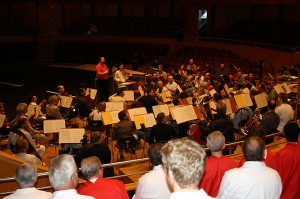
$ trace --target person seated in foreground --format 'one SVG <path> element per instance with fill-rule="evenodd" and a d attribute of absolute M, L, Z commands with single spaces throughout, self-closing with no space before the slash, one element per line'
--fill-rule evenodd
<path fill-rule="evenodd" d="M 152 143 L 147 150 L 148 156 L 150 161 L 153 166 L 153 170 L 150 171 L 139 178 L 137 187 L 136 188 L 135 194 L 132 199 L 142 199 L 147 198 L 158 199 L 169 198 L 171 193 L 166 180 L 166 176 L 164 172 L 162 167 L 162 163 L 160 151 L 163 145 L 162 143 Z"/>
<path fill-rule="evenodd" d="M 171 194 L 170 199 L 200 199 L 208 199 L 212 198 L 202 189 L 199 190 L 199 183 L 203 174 L 205 167 L 206 154 L 204 149 L 196 142 L 188 138 L 181 138 L 179 139 L 171 140 L 163 146 L 161 150 L 163 166 L 164 166 L 167 180 L 173 191 Z"/>
<path fill-rule="evenodd" d="M 84 179 L 88 181 L 86 182 L 77 188 L 77 190 L 79 194 L 91 196 L 96 198 L 115 199 L 129 199 L 127 192 L 124 186 L 123 182 L 116 179 L 111 179 L 103 178 L 103 170 L 102 165 L 98 157 L 94 156 L 93 156 L 86 158 L 81 161 L 81 169 Z"/>
<path fill-rule="evenodd" d="M 204 189 L 207 194 L 211 196 L 216 197 L 218 194 L 219 189 L 222 178 L 225 172 L 231 169 L 236 168 L 238 167 L 237 163 L 233 159 L 226 156 L 222 155 L 222 151 L 225 147 L 225 138 L 223 134 L 219 131 L 215 131 L 211 133 L 210 133 L 207 138 L 207 146 L 210 150 L 211 152 L 211 156 L 207 158 L 206 162 L 206 166 L 202 179 L 201 179 L 199 187 Z"/>
<path fill-rule="evenodd" d="M 29 148 L 29 144 L 27 140 L 23 137 L 19 137 L 16 142 L 15 148 L 16 154 L 13 154 L 16 156 L 23 159 L 31 162 L 34 163 L 42 165 L 42 164 L 41 160 L 34 155 L 32 154 L 28 154 L 27 152 Z"/>
<path fill-rule="evenodd" d="M 224 175 L 222 179 L 218 195 L 218 199 L 225 199 L 240 198 L 247 199 L 262 198 L 266 198 L 279 199 L 282 191 L 282 186 L 281 179 L 277 171 L 271 168 L 267 167 L 263 160 L 264 155 L 265 151 L 265 143 L 260 137 L 256 136 L 249 136 L 245 141 L 242 146 L 242 150 L 245 157 L 246 161 L 242 167 L 229 170 Z"/>
<path fill-rule="evenodd" d="M 68 154 L 63 154 L 61 155 L 55 156 L 51 161 L 48 168 L 49 178 L 49 180 L 54 190 L 52 199 L 61 199 L 65 198 L 80 199 L 94 199 L 94 197 L 82 195 L 78 194 L 76 188 L 78 184 L 78 178 L 77 167 L 75 162 L 73 156 L 72 156 Z"/>
<path fill-rule="evenodd" d="M 37 169 L 34 165 L 34 164 L 30 162 L 26 162 L 17 167 L 15 179 L 19 187 L 15 192 L 3 198 L 6 199 L 16 199 L 21 198 L 40 199 L 48 199 L 52 197 L 52 193 L 44 191 L 38 190 L 38 189 L 34 187 L 37 181 Z"/>

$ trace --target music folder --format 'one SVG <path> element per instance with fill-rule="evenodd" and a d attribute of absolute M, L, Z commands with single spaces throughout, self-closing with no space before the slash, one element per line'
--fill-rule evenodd
<path fill-rule="evenodd" d="M 237 105 L 234 99 L 235 98 L 226 98 L 228 99 L 224 99 L 220 100 L 222 101 L 222 103 L 226 104 L 226 115 L 229 115 L 233 113 L 237 112 Z"/>
<path fill-rule="evenodd" d="M 81 143 L 81 141 L 83 138 L 85 131 L 85 129 L 83 128 L 64 128 L 59 130 L 59 138 L 58 142 L 61 144 L 62 143 Z"/>
<path fill-rule="evenodd" d="M 123 91 L 124 93 L 124 97 L 122 98 L 125 98 L 127 102 L 128 101 L 134 101 L 134 91 L 130 90 L 126 90 L 128 91 Z"/>
<path fill-rule="evenodd" d="M 58 133 L 60 129 L 65 128 L 66 128 L 66 123 L 64 119 L 47 119 L 43 121 L 43 127 L 44 133 Z"/>
<path fill-rule="evenodd" d="M 97 92 L 97 90 L 92 88 L 87 88 L 86 91 L 85 96 L 88 96 L 90 93 L 90 97 L 93 101 L 95 99 Z"/>
<path fill-rule="evenodd" d="M 118 123 L 120 121 L 118 115 L 118 113 L 121 111 L 119 110 L 117 111 L 112 111 L 102 112 L 102 116 L 103 124 L 106 125 Z"/>
<path fill-rule="evenodd" d="M 197 119 L 197 115 L 196 115 L 194 107 L 191 105 L 187 105 L 189 106 L 179 106 L 171 110 L 175 118 L 177 124 L 183 123 L 184 122 L 193 120 Z"/>
<path fill-rule="evenodd" d="M 141 108 L 137 108 L 129 109 L 127 110 L 130 118 L 130 120 L 134 121 L 133 120 L 134 116 L 137 115 L 147 114 L 146 108 L 144 107 L 139 107 Z"/>
<path fill-rule="evenodd" d="M 3 125 L 4 121 L 6 117 L 6 115 L 0 114 L 0 129 Z"/>
<path fill-rule="evenodd" d="M 253 104 L 251 98 L 249 94 L 238 94 L 234 95 L 234 98 L 238 108 L 239 109 L 251 106 L 253 106 Z"/>
<path fill-rule="evenodd" d="M 61 96 L 61 106 L 66 108 L 70 108 L 70 107 L 72 103 L 73 98 L 71 97 L 65 96 Z"/>
<path fill-rule="evenodd" d="M 164 112 L 166 116 L 169 116 L 170 112 L 169 113 L 169 108 L 167 104 L 160 104 L 162 105 L 158 105 L 152 106 L 152 108 L 155 118 L 156 118 L 159 113 Z"/>
<path fill-rule="evenodd" d="M 266 93 L 261 93 L 254 96 L 254 98 L 255 102 L 257 107 L 260 108 L 268 106 L 267 97 L 268 97 Z"/>

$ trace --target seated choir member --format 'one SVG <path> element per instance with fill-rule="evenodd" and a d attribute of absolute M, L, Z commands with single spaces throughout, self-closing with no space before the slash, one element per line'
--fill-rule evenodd
<path fill-rule="evenodd" d="M 15 179 L 19 187 L 16 191 L 9 195 L 3 198 L 6 199 L 16 199 L 21 198 L 40 199 L 49 199 L 52 197 L 52 193 L 44 191 L 38 190 L 35 186 L 36 182 L 37 184 L 37 168 L 31 162 L 27 162 L 18 166 L 16 173 Z"/>
<path fill-rule="evenodd" d="M 77 188 L 78 193 L 84 195 L 95 197 L 96 199 L 100 198 L 111 199 L 129 199 L 129 197 L 125 188 L 123 182 L 116 179 L 113 179 L 103 178 L 103 171 L 102 164 L 99 159 L 99 158 L 95 156 L 91 156 L 91 157 L 84 158 L 81 162 L 81 169 L 84 179 L 88 181 L 84 183 Z"/>
<path fill-rule="evenodd" d="M 76 188 L 78 184 L 78 178 L 77 167 L 75 162 L 73 156 L 72 156 L 68 154 L 61 154 L 63 155 L 58 155 L 53 158 L 50 163 L 48 169 L 49 176 L 49 180 L 54 190 L 53 194 L 52 199 L 72 198 L 81 199 L 94 199 L 94 197 L 82 195 L 78 194 Z"/>
<path fill-rule="evenodd" d="M 181 138 L 179 139 L 171 140 L 162 147 L 161 152 L 162 156 L 162 160 L 167 181 L 173 191 L 171 194 L 170 199 L 188 198 L 189 199 L 212 199 L 203 189 L 199 189 L 199 183 L 202 177 L 205 167 L 206 154 L 204 149 L 196 142 L 187 138 Z"/>
<path fill-rule="evenodd" d="M 238 166 L 234 159 L 228 157 L 223 155 L 222 151 L 225 147 L 225 138 L 223 134 L 219 131 L 215 131 L 211 133 L 210 133 L 207 138 L 207 146 L 210 150 L 211 152 L 211 156 L 206 159 L 206 167 L 202 178 L 200 182 L 199 188 L 203 188 L 207 194 L 215 198 L 218 194 L 219 189 L 222 178 L 225 172 L 231 169 L 235 168 L 239 167 Z"/>
<path fill-rule="evenodd" d="M 150 161 L 153 166 L 153 169 L 139 178 L 137 187 L 136 188 L 135 194 L 132 199 L 137 199 L 152 198 L 152 199 L 169 198 L 171 193 L 171 192 L 167 183 L 166 179 L 166 175 L 163 170 L 162 163 L 162 159 L 160 151 L 163 145 L 162 143 L 154 143 L 149 146 L 147 150 L 148 156 Z"/>
<path fill-rule="evenodd" d="M 300 140 L 299 134 L 300 130 L 298 124 L 294 121 L 289 121 L 284 127 L 283 132 L 287 142 L 286 146 L 282 149 L 276 154 L 278 170 L 282 181 L 283 188 L 281 196 L 281 199 L 300 198 L 300 190 L 298 189 L 298 185 L 300 181 L 300 173 L 299 169 L 300 161 L 300 153 L 299 138 Z"/>
<path fill-rule="evenodd" d="M 177 134 L 173 126 L 169 124 L 168 123 L 169 120 L 165 113 L 162 112 L 157 115 L 157 124 L 155 124 L 152 128 L 150 133 L 149 144 L 151 144 L 155 142 L 166 142 L 172 139 L 177 137 Z"/>
<path fill-rule="evenodd" d="M 265 152 L 265 146 L 264 141 L 260 137 L 256 136 L 251 136 L 246 139 L 242 146 L 243 155 L 246 157 L 246 161 L 242 167 L 229 170 L 224 175 L 222 179 L 217 199 L 222 199 L 241 198 L 245 199 L 262 198 L 266 198 L 279 199 L 282 191 L 282 186 L 281 179 L 277 171 L 271 168 L 267 167 L 263 160 Z"/>
<path fill-rule="evenodd" d="M 276 156 L 271 150 L 267 149 L 266 148 L 265 153 L 263 159 L 266 165 L 267 166 L 275 170 L 278 170 L 277 165 Z M 265 130 L 262 125 L 258 124 L 254 126 L 250 129 L 250 131 L 248 135 L 247 135 L 248 137 L 252 136 L 256 136 L 260 137 L 264 142 L 265 140 L 265 134 L 266 136 Z M 245 162 L 246 161 L 245 156 L 242 156 L 239 163 L 239 167 L 243 166 Z"/>

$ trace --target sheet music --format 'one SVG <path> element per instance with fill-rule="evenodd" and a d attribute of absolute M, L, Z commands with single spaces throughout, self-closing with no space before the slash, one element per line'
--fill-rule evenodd
<path fill-rule="evenodd" d="M 167 92 L 162 92 L 161 95 L 163 102 L 165 102 L 166 103 L 171 101 L 172 95 L 171 97 L 171 92 L 169 91 L 165 91 Z"/>
<path fill-rule="evenodd" d="M 227 84 L 225 84 L 224 86 L 225 92 L 229 95 L 227 96 L 231 96 L 230 91 L 230 90 Z"/>
<path fill-rule="evenodd" d="M 118 123 L 120 121 L 118 115 L 118 113 L 121 111 L 111 111 L 107 112 L 102 112 L 102 114 L 103 124 L 106 125 Z"/>
<path fill-rule="evenodd" d="M 217 112 L 215 111 L 214 110 L 216 110 L 216 104 L 214 101 L 210 101 L 209 104 L 211 111 L 212 114 L 217 114 Z M 212 110 L 212 109 L 213 109 L 213 110 Z"/>
<path fill-rule="evenodd" d="M 66 128 L 66 124 L 64 119 L 52 119 L 54 120 L 50 119 L 52 120 L 44 120 L 43 123 L 43 127 L 44 133 L 55 133 L 60 132 L 58 131 L 62 128 Z"/>
<path fill-rule="evenodd" d="M 226 104 L 226 115 L 229 115 L 233 113 L 233 112 L 230 101 L 229 99 L 222 99 L 222 101 L 221 99 L 222 103 Z"/>
<path fill-rule="evenodd" d="M 0 114 L 0 128 L 3 126 L 6 116 L 7 115 Z"/>
<path fill-rule="evenodd" d="M 141 96 L 144 96 L 144 91 L 141 86 L 138 86 L 138 90 L 139 90 Z"/>
<path fill-rule="evenodd" d="M 97 92 L 97 90 L 92 88 L 87 88 L 86 91 L 85 95 L 88 96 L 90 93 L 90 98 L 94 100 L 96 96 Z"/>
<path fill-rule="evenodd" d="M 126 91 L 122 91 L 124 92 L 124 94 L 123 98 L 125 98 L 127 102 L 128 101 L 134 101 L 134 91 L 130 90 Z"/>
<path fill-rule="evenodd" d="M 192 105 L 188 105 L 188 106 L 177 107 L 177 108 L 172 109 L 173 114 L 175 118 L 177 124 L 179 124 L 188 121 L 197 119 L 197 116 L 194 109 Z"/>
<path fill-rule="evenodd" d="M 254 96 L 254 101 L 255 99 L 256 106 L 260 108 L 268 106 L 267 98 L 266 93 L 261 93 L 259 94 Z"/>
<path fill-rule="evenodd" d="M 217 93 L 215 89 L 211 89 L 213 90 L 209 91 L 210 96 L 212 96 L 212 98 L 214 94 Z"/>
<path fill-rule="evenodd" d="M 73 98 L 71 97 L 65 96 L 61 96 L 61 106 L 63 107 L 70 108 L 70 107 L 72 103 Z"/>
<path fill-rule="evenodd" d="M 42 108 L 37 105 L 30 105 L 32 104 L 28 105 L 28 110 L 26 114 L 28 116 L 33 116 L 34 114 L 35 118 L 36 116 L 37 118 L 40 113 L 41 109 Z"/>
<path fill-rule="evenodd" d="M 288 86 L 286 82 L 282 84 L 281 83 L 282 88 L 285 92 L 286 93 L 288 94 L 292 92 L 289 86 Z"/>
<path fill-rule="evenodd" d="M 284 89 L 283 89 L 281 84 L 278 84 L 274 86 L 274 88 L 277 93 L 277 94 L 282 93 L 286 93 Z"/>
<path fill-rule="evenodd" d="M 159 113 L 164 112 L 166 116 L 169 116 L 170 112 L 169 113 L 169 108 L 167 104 L 161 104 L 163 105 L 158 105 L 152 106 L 152 108 L 155 118 L 156 118 Z"/>
<path fill-rule="evenodd" d="M 137 115 L 147 114 L 147 112 L 145 107 L 142 107 L 138 108 L 128 109 L 128 113 L 130 117 L 131 120 L 133 120 L 133 118 L 136 114 Z"/>
<path fill-rule="evenodd" d="M 182 89 L 178 84 L 177 88 L 180 94 L 181 93 L 184 91 Z"/>
<path fill-rule="evenodd" d="M 108 111 L 120 111 L 124 109 L 124 103 L 122 102 L 106 102 L 106 107 L 105 111 L 107 112 Z"/>
<path fill-rule="evenodd" d="M 135 125 L 137 130 L 141 129 L 141 124 L 144 124 L 145 126 L 145 128 L 149 128 L 155 125 L 156 123 L 156 121 L 153 114 L 151 113 L 147 114 L 141 115 L 135 115 L 133 118 L 134 123 L 135 121 Z"/>
<path fill-rule="evenodd" d="M 241 91 L 245 94 L 250 94 L 250 90 L 246 87 Z"/>
<path fill-rule="evenodd" d="M 253 104 L 249 94 L 236 94 L 238 95 L 234 95 L 235 100 L 237 105 L 239 109 L 242 108 L 244 108 L 249 106 L 253 106 Z"/>
<path fill-rule="evenodd" d="M 64 129 L 60 129 L 59 134 L 59 138 L 58 142 L 61 144 L 62 143 L 81 143 L 81 141 L 83 138 L 85 131 L 85 129 L 83 128 L 66 128 Z"/>

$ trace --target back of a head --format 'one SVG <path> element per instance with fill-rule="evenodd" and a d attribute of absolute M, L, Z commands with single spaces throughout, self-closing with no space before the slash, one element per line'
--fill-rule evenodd
<path fill-rule="evenodd" d="M 104 102 L 100 102 L 98 106 L 98 110 L 101 112 L 104 112 L 106 108 L 106 103 Z"/>
<path fill-rule="evenodd" d="M 25 103 L 19 103 L 16 108 L 16 111 L 19 115 L 19 113 L 23 113 L 26 108 L 27 108 L 27 104 Z"/>
<path fill-rule="evenodd" d="M 284 126 L 284 130 L 283 128 L 284 135 L 288 142 L 298 142 L 299 133 L 300 129 L 299 131 L 299 125 L 294 121 L 290 121 Z"/>
<path fill-rule="evenodd" d="M 263 140 L 265 140 L 266 131 L 265 130 L 261 124 L 256 125 L 252 126 L 251 130 L 250 128 L 250 134 L 249 132 L 248 136 L 257 136 L 261 138 Z"/>
<path fill-rule="evenodd" d="M 216 108 L 216 109 L 218 116 L 222 117 L 225 116 L 226 116 L 226 104 L 224 103 L 217 103 Z"/>
<path fill-rule="evenodd" d="M 246 161 L 262 161 L 264 157 L 265 149 L 265 144 L 263 140 L 260 137 L 256 136 L 251 136 L 247 138 L 246 139 L 242 146 L 242 150 L 243 154 L 245 157 Z"/>
<path fill-rule="evenodd" d="M 82 174 L 85 180 L 88 180 L 94 177 L 101 177 L 103 176 L 99 176 L 99 170 L 102 169 L 102 165 L 98 157 L 94 156 L 89 156 L 91 157 L 85 158 L 81 161 L 81 168 Z"/>
<path fill-rule="evenodd" d="M 72 179 L 71 179 L 74 174 L 77 174 L 77 167 L 74 160 L 73 156 L 72 156 L 68 154 L 63 154 L 61 155 L 55 156 L 51 161 L 48 168 L 49 178 L 51 184 L 54 189 L 57 190 L 67 186 L 72 185 L 74 189 L 78 185 L 73 183 L 72 184 Z"/>
<path fill-rule="evenodd" d="M 16 173 L 16 180 L 20 188 L 23 188 L 34 187 L 35 184 L 37 180 L 37 168 L 31 162 L 27 162 L 22 164 L 17 168 Z"/>
<path fill-rule="evenodd" d="M 162 164 L 162 158 L 161 153 L 160 151 L 163 146 L 163 144 L 158 142 L 151 144 L 147 150 L 148 156 L 152 165 L 157 166 Z"/>
<path fill-rule="evenodd" d="M 282 102 L 283 103 L 288 103 L 288 95 L 285 93 L 282 92 L 278 94 L 278 100 L 279 98 Z"/>
<path fill-rule="evenodd" d="M 127 115 L 126 110 L 123 110 L 118 113 L 118 117 L 120 121 L 124 120 L 126 117 L 126 113 Z"/>
<path fill-rule="evenodd" d="M 204 171 L 205 165 L 206 154 L 203 148 L 196 142 L 188 138 L 183 138 L 179 139 L 171 140 L 162 147 L 161 151 L 162 157 L 162 161 L 166 168 L 166 172 L 168 177 L 170 171 L 172 172 L 175 180 L 181 189 L 197 189 L 199 185 L 199 182 L 202 176 Z"/>
<path fill-rule="evenodd" d="M 157 123 L 163 123 L 164 121 L 165 115 L 162 111 L 161 113 L 158 113 L 157 118 Z"/>
<path fill-rule="evenodd" d="M 90 139 L 91 143 L 98 143 L 102 141 L 105 137 L 105 131 L 100 131 L 102 132 L 97 131 L 96 132 L 92 132 L 91 135 Z"/>
<path fill-rule="evenodd" d="M 207 136 L 207 145 L 209 149 L 213 152 L 221 151 L 222 150 L 224 145 L 225 145 L 225 138 L 223 134 L 219 131 L 215 131 L 211 133 Z"/>
<path fill-rule="evenodd" d="M 23 137 L 19 137 L 16 142 L 15 145 L 15 149 L 16 153 L 26 153 L 28 149 L 29 145 L 27 140 Z"/>
<path fill-rule="evenodd" d="M 275 110 L 276 106 L 276 101 L 274 99 L 270 99 L 268 102 L 268 109 L 273 110 Z"/>

